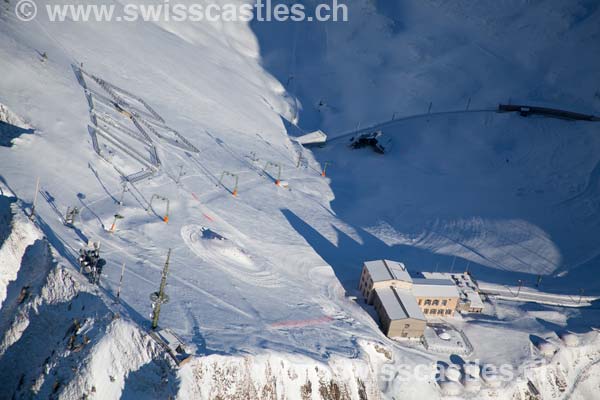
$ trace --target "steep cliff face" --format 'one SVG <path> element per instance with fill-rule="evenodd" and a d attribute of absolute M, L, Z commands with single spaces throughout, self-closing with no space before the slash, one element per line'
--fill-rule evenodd
<path fill-rule="evenodd" d="M 37 240 L 41 239 L 41 235 L 18 208 L 15 197 L 4 196 L 0 195 L 0 300 L 1 306 L 7 295 L 7 288 L 10 282 L 16 280 L 24 256 L 30 246 L 34 244 Z M 0 182 L 0 191 L 9 195 L 10 193 L 7 188 L 2 188 Z"/>
<path fill-rule="evenodd" d="M 600 360 L 600 335 L 596 330 L 578 337 L 579 344 L 572 343 L 571 346 L 559 341 L 554 342 L 557 349 L 555 354 L 547 360 L 546 364 L 532 370 L 530 374 L 531 381 L 538 390 L 543 398 L 585 399 L 589 398 L 591 388 L 600 386 L 600 377 L 597 373 Z M 523 386 L 520 391 L 525 398 L 533 391 L 529 388 Z"/>
<path fill-rule="evenodd" d="M 211 356 L 197 359 L 189 365 L 184 367 L 180 373 L 182 378 L 180 398 L 243 399 L 300 399 L 304 400 L 315 399 L 337 400 L 346 399 L 379 399 L 380 395 L 374 376 L 368 365 L 364 361 L 343 359 L 331 360 L 329 364 L 319 363 L 306 358 L 281 354 L 267 354 L 258 356 L 236 357 Z"/>

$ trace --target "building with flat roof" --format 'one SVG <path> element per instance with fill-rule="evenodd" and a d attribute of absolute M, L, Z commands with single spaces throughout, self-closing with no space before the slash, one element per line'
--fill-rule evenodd
<path fill-rule="evenodd" d="M 417 302 L 426 316 L 431 317 L 450 317 L 454 315 L 460 296 L 457 288 L 453 281 L 449 279 L 437 279 L 415 278 L 412 292 Z"/>
<path fill-rule="evenodd" d="M 399 289 L 391 286 L 378 288 L 374 290 L 373 303 L 379 316 L 382 330 L 389 337 L 414 338 L 418 338 L 422 336 L 426 326 L 426 319 L 411 293 L 404 289 Z"/>
<path fill-rule="evenodd" d="M 482 313 L 484 310 L 484 303 L 479 293 L 478 286 L 469 273 L 450 273 L 428 272 L 423 272 L 422 275 L 428 279 L 445 279 L 450 280 L 454 283 L 458 290 L 460 298 L 457 306 L 457 310 L 463 313 Z"/>
<path fill-rule="evenodd" d="M 368 261 L 364 263 L 359 286 L 360 291 L 366 299 L 368 304 L 372 304 L 373 298 L 373 289 L 392 286 L 402 289 L 410 289 L 412 286 L 412 278 L 403 263 L 387 260 L 376 260 L 374 261 Z"/>
<path fill-rule="evenodd" d="M 453 317 L 464 293 L 460 292 L 455 279 L 449 274 L 426 273 L 411 275 L 403 263 L 387 260 L 376 260 L 364 262 L 359 285 L 359 289 L 366 300 L 367 304 L 374 304 L 380 318 L 382 328 L 389 337 L 418 337 L 423 334 L 425 325 L 415 321 L 424 321 L 428 318 Z"/>

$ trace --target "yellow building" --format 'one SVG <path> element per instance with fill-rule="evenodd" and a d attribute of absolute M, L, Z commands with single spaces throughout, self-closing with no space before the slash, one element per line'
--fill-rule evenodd
<path fill-rule="evenodd" d="M 436 279 L 414 278 L 412 292 L 419 306 L 426 317 L 449 317 L 453 316 L 457 307 L 459 300 L 459 293 L 455 284 L 450 279 Z"/>
<path fill-rule="evenodd" d="M 383 331 L 390 337 L 418 337 L 423 334 L 425 327 L 425 318 L 433 318 L 452 317 L 456 311 L 460 295 L 455 283 L 451 279 L 443 278 L 431 279 L 411 276 L 403 263 L 387 260 L 375 260 L 364 263 L 359 285 L 359 289 L 366 300 L 367 304 L 374 304 L 379 316 Z M 418 313 L 414 311 L 418 308 Z"/>
<path fill-rule="evenodd" d="M 360 280 L 359 287 L 368 304 L 373 304 L 373 289 L 388 287 L 396 287 L 400 289 L 411 289 L 412 285 L 412 280 L 403 263 L 387 260 L 378 260 L 374 261 L 368 261 L 364 263 L 363 269 Z"/>
<path fill-rule="evenodd" d="M 379 316 L 382 331 L 389 337 L 394 338 L 419 338 L 422 336 L 426 326 L 426 319 L 412 295 L 409 291 L 392 287 L 382 287 L 374 290 L 373 302 Z"/>

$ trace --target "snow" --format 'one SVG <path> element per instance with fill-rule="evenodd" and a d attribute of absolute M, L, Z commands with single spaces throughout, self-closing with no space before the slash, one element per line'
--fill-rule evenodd
<path fill-rule="evenodd" d="M 311 388 L 310 396 L 341 391 L 354 398 L 440 398 L 440 390 L 434 380 L 409 382 L 379 376 L 383 367 L 432 365 L 449 357 L 387 341 L 364 305 L 353 301 L 364 260 L 395 259 L 419 271 L 469 270 L 478 281 L 514 290 L 519 279 L 526 282 L 521 294 L 531 294 L 538 275 L 543 278 L 537 294 L 507 302 L 493 298 L 484 314 L 455 321 L 474 345 L 473 359 L 516 366 L 531 360 L 531 335 L 547 338 L 566 328 L 582 335 L 580 345 L 560 347 L 549 361 L 553 370 L 535 370 L 530 377 L 545 396 L 556 396 L 573 387 L 573 397 L 588 398 L 597 383 L 598 348 L 590 331 L 600 320 L 595 307 L 568 309 L 538 303 L 545 296 L 577 296 L 582 287 L 592 303 L 600 293 L 598 279 L 598 125 L 495 113 L 498 102 L 532 103 L 598 114 L 597 84 L 600 58 L 594 50 L 600 28 L 598 7 L 587 1 L 429 1 L 383 2 L 352 1 L 350 22 L 342 24 L 201 24 L 168 22 L 127 24 L 19 22 L 12 14 L 0 13 L 1 119 L 22 129 L 0 152 L 2 195 L 0 202 L 0 232 L 0 334 L 0 381 L 8 394 L 30 392 L 47 399 L 56 390 L 65 399 L 95 394 L 102 398 L 207 398 L 247 393 L 252 397 L 300 398 Z M 86 95 L 71 67 L 83 62 L 85 70 L 144 100 L 201 152 L 197 154 L 173 145 L 173 136 L 153 139 L 162 163 L 157 175 L 129 185 L 121 207 L 117 205 L 122 189 L 119 173 L 95 153 L 89 131 L 90 111 Z M 160 322 L 188 343 L 196 359 L 177 370 L 146 332 L 151 305 L 148 296 L 157 289 L 168 248 L 173 250 L 167 292 L 172 300 L 163 307 Z M 91 287 L 77 271 L 74 255 L 89 240 L 100 241 L 107 265 L 99 287 Z M 382 131 L 394 146 L 386 155 L 346 147 L 351 135 L 366 128 Z M 333 140 L 323 148 L 302 149 L 289 138 L 321 129 Z M 130 173 L 140 168 L 105 138 L 102 147 L 117 166 Z M 145 211 L 153 195 L 168 197 L 171 207 L 168 224 L 162 220 L 162 205 L 153 206 L 158 215 Z M 508 399 L 525 391 L 520 382 L 501 383 L 495 398 Z M 217 183 L 224 170 L 239 176 L 239 196 Z M 74 230 L 62 224 L 64 211 L 75 204 L 82 210 Z M 37 176 L 42 183 L 34 223 L 28 221 Z M 65 334 L 76 318 L 83 324 L 71 350 Z M 120 306 L 113 304 L 123 261 L 126 267 Z M 273 165 L 280 164 L 287 187 L 276 187 Z M 125 217 L 114 234 L 107 233 L 117 210 Z M 30 294 L 19 304 L 21 289 L 27 286 Z M 325 162 L 330 162 L 326 179 L 320 175 Z M 49 54 L 42 64 L 36 50 Z M 224 238 L 204 237 L 208 230 Z M 111 111 L 97 101 L 98 110 Z M 86 334 L 90 342 L 80 349 Z"/>
<path fill-rule="evenodd" d="M 408 318 L 412 318 L 420 320 L 425 320 L 425 317 L 417 304 L 413 294 L 407 290 L 398 289 L 394 287 L 385 287 L 375 289 L 376 294 L 380 300 L 386 313 L 391 320 L 400 320 Z"/>
<path fill-rule="evenodd" d="M 300 144 L 305 145 L 324 144 L 325 143 L 327 139 L 327 135 L 323 132 L 320 130 L 316 130 L 318 131 L 308 133 L 302 136 L 296 138 L 296 139 Z"/>
<path fill-rule="evenodd" d="M 8 285 L 17 278 L 23 256 L 29 247 L 37 240 L 41 239 L 41 235 L 34 229 L 33 225 L 22 214 L 18 212 L 18 206 L 14 197 L 0 196 L 0 221 L 2 221 L 0 228 L 0 263 L 0 307 L 6 298 Z M 0 182 L 0 188 L 3 194 L 10 194 L 7 189 L 2 187 Z"/>
<path fill-rule="evenodd" d="M 441 298 L 441 297 L 456 298 L 459 296 L 457 287 L 450 279 L 426 279 L 418 278 L 413 280 L 413 286 L 412 290 L 414 295 L 418 297 Z"/>
<path fill-rule="evenodd" d="M 373 282 L 378 282 L 392 280 L 398 280 L 406 282 L 412 282 L 412 279 L 404 264 L 395 261 L 387 260 L 377 260 L 373 261 L 368 261 L 363 264 L 368 270 Z"/>

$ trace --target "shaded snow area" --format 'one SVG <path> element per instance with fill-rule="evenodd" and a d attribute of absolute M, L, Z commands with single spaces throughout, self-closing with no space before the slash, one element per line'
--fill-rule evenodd
<path fill-rule="evenodd" d="M 563 120 L 496 112 L 498 103 L 525 103 L 600 115 L 600 6 L 590 0 L 455 0 L 351 1 L 348 23 L 196 23 L 190 22 L 132 23 L 20 22 L 11 12 L 14 0 L 0 14 L 0 399 L 43 398 L 78 399 L 442 399 L 594 399 L 599 388 L 599 281 L 600 122 Z M 404 262 L 409 271 L 470 272 L 475 281 L 502 294 L 485 298 L 484 312 L 448 318 L 444 329 L 466 342 L 462 355 L 452 354 L 453 342 L 436 352 L 417 341 L 392 341 L 382 334 L 374 308 L 365 304 L 358 287 L 363 261 L 383 258 Z M 158 327 L 180 338 L 190 358 L 182 362 L 150 333 L 151 297 L 158 289 L 169 248 L 171 257 Z M 106 262 L 98 285 L 92 285 L 79 269 L 79 250 L 90 242 L 100 242 L 100 255 Z M 386 154 L 349 146 L 353 137 L 380 131 Z M 303 148 L 293 139 L 321 128 L 329 140 L 321 147 Z M 482 364 L 521 370 L 508 380 L 501 374 L 478 378 Z M 452 367 L 447 377 L 426 373 L 437 368 Z M 64 219 L 73 206 L 79 211 L 71 224 Z"/>
<path fill-rule="evenodd" d="M 12 146 L 14 140 L 27 133 L 33 133 L 33 130 L 28 125 L 12 112 L 4 105 L 0 103 L 0 146 L 8 147 Z"/>

